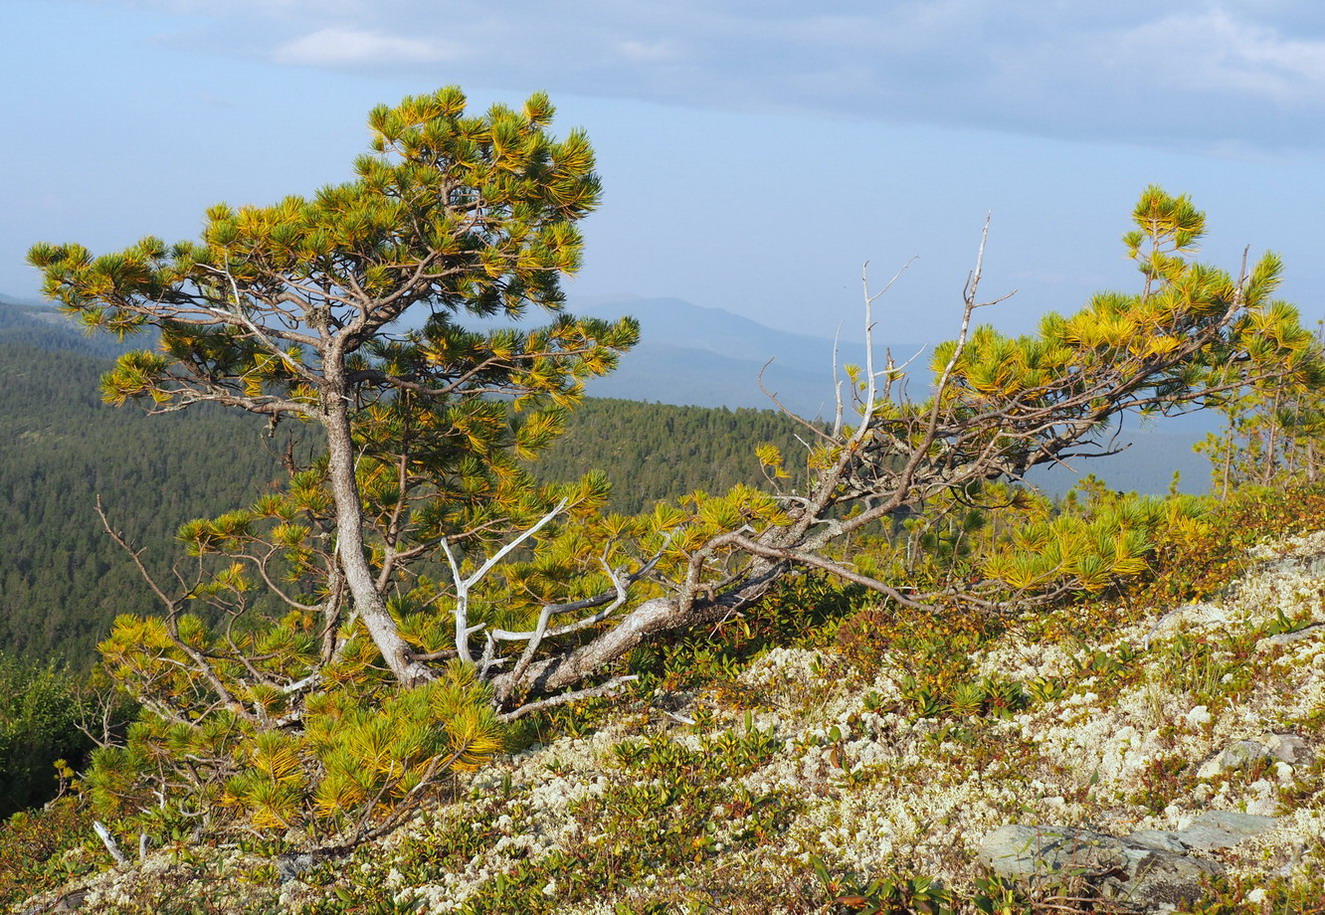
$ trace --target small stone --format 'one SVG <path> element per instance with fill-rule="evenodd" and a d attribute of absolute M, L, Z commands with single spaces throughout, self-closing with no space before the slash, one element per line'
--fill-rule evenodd
<path fill-rule="evenodd" d="M 1274 755 L 1268 747 L 1255 741 L 1241 740 L 1230 744 L 1221 752 L 1204 762 L 1197 770 L 1197 777 L 1206 779 L 1213 778 L 1224 772 L 1249 768 L 1260 762 L 1274 759 Z"/>
<path fill-rule="evenodd" d="M 79 889 L 61 896 L 49 909 L 46 905 L 38 904 L 22 910 L 13 910 L 22 915 L 39 915 L 39 913 L 64 913 L 78 911 L 82 906 L 88 894 L 88 889 Z"/>
<path fill-rule="evenodd" d="M 1272 759 L 1273 755 L 1268 747 L 1255 741 L 1247 740 L 1241 740 L 1230 744 L 1223 752 L 1221 759 L 1224 770 L 1233 770 L 1249 768 L 1262 761 Z"/>
<path fill-rule="evenodd" d="M 65 912 L 74 912 L 81 908 L 88 893 L 85 889 L 64 895 L 51 911 L 56 913 Z"/>
<path fill-rule="evenodd" d="M 313 868 L 318 862 L 313 854 L 307 853 L 293 853 L 276 856 L 276 866 L 280 881 L 283 884 L 296 880 L 305 872 Z"/>

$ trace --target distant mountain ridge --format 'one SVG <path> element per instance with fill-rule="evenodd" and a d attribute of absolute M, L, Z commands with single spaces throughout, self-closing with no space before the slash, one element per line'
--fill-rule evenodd
<path fill-rule="evenodd" d="M 602 318 L 613 318 L 628 314 L 641 320 L 643 342 L 683 346 L 706 350 L 733 359 L 762 363 L 771 358 L 797 357 L 801 361 L 822 361 L 826 370 L 832 365 L 834 341 L 827 338 L 777 330 L 723 309 L 700 306 L 677 298 L 620 297 L 611 299 L 588 300 L 584 305 L 572 304 L 573 313 Z M 847 335 L 840 345 L 839 361 L 862 360 L 864 355 L 864 344 Z"/>
<path fill-rule="evenodd" d="M 615 374 L 588 383 L 587 392 L 594 396 L 711 407 L 775 409 L 770 393 L 786 408 L 807 418 L 832 416 L 835 404 L 833 367 L 850 363 L 861 365 L 866 360 L 864 343 L 849 339 L 836 343 L 830 339 L 776 330 L 722 309 L 701 307 L 677 298 L 618 297 L 570 303 L 570 312 L 588 317 L 614 319 L 628 315 L 641 321 L 641 343 L 624 358 Z M 908 355 L 920 348 L 906 346 Z"/>

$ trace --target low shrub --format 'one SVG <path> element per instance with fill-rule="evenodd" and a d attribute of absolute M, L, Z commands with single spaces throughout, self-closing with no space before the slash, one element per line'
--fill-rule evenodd
<path fill-rule="evenodd" d="M 0 819 L 51 800 L 57 790 L 55 762 L 62 759 L 75 766 L 80 765 L 91 748 L 92 740 L 78 728 L 88 704 L 79 680 L 67 670 L 53 665 L 37 666 L 12 658 L 0 656 Z"/>

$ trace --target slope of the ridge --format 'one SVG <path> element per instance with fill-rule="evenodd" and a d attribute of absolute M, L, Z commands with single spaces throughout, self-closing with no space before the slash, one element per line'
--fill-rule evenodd
<path fill-rule="evenodd" d="M 217 911 L 348 912 L 386 906 L 428 912 L 610 914 L 619 912 L 716 911 L 764 915 L 845 911 L 885 899 L 878 879 L 893 879 L 892 901 L 946 903 L 957 912 L 1097 912 L 1089 897 L 1117 877 L 1076 856 L 1062 873 L 1075 897 L 1006 880 L 989 883 L 979 857 L 983 839 L 1016 824 L 1041 832 L 1090 826 L 1091 835 L 1134 836 L 1223 878 L 1222 888 L 1198 881 L 1167 888 L 1189 905 L 1222 893 L 1249 906 L 1218 911 L 1319 913 L 1325 888 L 1325 533 L 1265 544 L 1252 552 L 1244 575 L 1211 599 L 1161 609 L 1130 611 L 1111 635 L 1080 639 L 1082 608 L 1067 608 L 981 646 L 969 656 L 968 689 L 956 683 L 948 707 L 937 710 L 915 681 L 923 656 L 899 634 L 864 668 L 828 647 L 774 647 L 739 673 L 717 675 L 709 687 L 620 698 L 592 729 L 510 757 L 466 779 L 453 800 L 422 812 L 398 832 L 343 859 L 280 863 L 238 849 L 153 853 L 143 866 L 93 879 L 85 888 L 87 911 L 141 910 L 205 892 Z M 1146 892 L 1115 900 L 1126 911 L 1171 911 L 1150 883 Z M 1028 907 L 1036 891 L 1048 909 Z M 1009 908 L 989 909 L 993 893 Z"/>

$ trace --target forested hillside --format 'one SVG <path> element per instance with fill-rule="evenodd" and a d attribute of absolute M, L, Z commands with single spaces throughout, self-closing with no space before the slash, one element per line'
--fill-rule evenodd
<path fill-rule="evenodd" d="M 756 484 L 762 477 L 753 447 L 760 443 L 773 443 L 785 454 L 792 469 L 804 449 L 796 437 L 807 433 L 803 426 L 790 418 L 768 410 L 714 408 L 652 404 L 617 399 L 588 399 L 572 414 L 567 431 L 533 467 L 539 477 L 550 482 L 575 480 L 587 468 L 603 468 L 612 484 L 611 508 L 627 514 L 647 509 L 659 499 L 671 499 L 699 488 L 717 494 L 737 483 Z"/>
<path fill-rule="evenodd" d="M 0 343 L 0 559 L 0 648 L 35 657 L 57 654 L 85 667 L 116 613 L 150 608 L 152 597 L 123 555 L 107 538 L 94 511 L 98 493 L 110 517 L 136 543 L 148 548 L 145 558 L 157 568 L 165 568 L 172 533 L 183 520 L 242 504 L 279 477 L 276 457 L 264 446 L 261 422 L 218 412 L 149 417 L 134 409 L 115 410 L 99 402 L 98 381 L 110 362 L 74 352 Z"/>
<path fill-rule="evenodd" d="M 242 506 L 281 477 L 275 440 L 267 439 L 262 420 L 204 409 L 150 417 L 134 406 L 116 410 L 100 402 L 99 380 L 120 348 L 107 336 L 88 338 L 70 327 L 52 310 L 0 305 L 0 596 L 0 649 L 31 658 L 63 657 L 78 667 L 89 666 L 116 613 L 153 608 L 153 597 L 123 554 L 105 535 L 94 509 L 98 492 L 112 521 L 146 550 L 145 558 L 160 572 L 179 554 L 171 548 L 171 536 L 182 521 Z M 767 440 L 794 456 L 796 423 L 769 411 L 716 409 L 591 399 L 572 414 L 568 431 L 534 469 L 548 482 L 576 479 L 587 467 L 603 468 L 612 484 L 611 509 L 629 513 L 698 488 L 720 493 L 736 482 L 757 483 L 761 476 L 753 445 Z"/>

